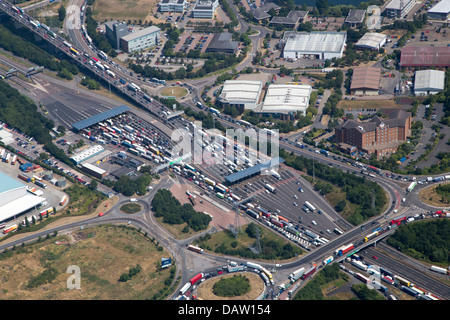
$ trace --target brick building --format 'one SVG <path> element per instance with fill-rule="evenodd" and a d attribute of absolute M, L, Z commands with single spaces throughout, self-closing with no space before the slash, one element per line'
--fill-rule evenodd
<path fill-rule="evenodd" d="M 360 122 L 353 120 L 348 120 L 342 124 L 335 128 L 335 141 L 339 144 L 345 144 L 357 147 L 359 152 L 364 152 L 370 155 L 374 153 L 379 157 L 385 156 L 396 152 L 399 145 L 406 141 L 411 131 L 411 114 L 402 110 L 393 110 L 387 112 L 389 118 L 385 119 L 375 116 L 368 122 Z"/>

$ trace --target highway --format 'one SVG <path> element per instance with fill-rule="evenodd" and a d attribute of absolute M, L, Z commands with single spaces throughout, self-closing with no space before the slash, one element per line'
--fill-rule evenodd
<path fill-rule="evenodd" d="M 66 41 L 58 36 L 54 38 L 48 35 L 44 29 L 33 27 L 26 15 L 22 15 L 12 10 L 11 4 L 4 6 L 5 2 L 0 0 L 1 4 L 0 8 L 17 21 L 31 29 L 38 35 L 73 59 L 81 66 L 125 96 L 151 114 L 141 112 L 138 116 L 149 117 L 154 122 L 158 122 L 158 128 L 170 138 L 176 122 L 169 121 L 162 115 L 162 111 L 167 110 L 164 106 L 154 101 L 144 100 L 144 92 L 131 92 L 126 86 L 89 63 L 95 52 L 89 48 L 79 31 L 66 29 L 73 42 L 72 46 L 78 50 L 79 55 L 71 54 Z M 188 254 L 182 249 L 188 241 L 174 241 L 158 224 L 151 220 L 150 208 L 143 201 L 147 214 L 143 216 L 116 216 L 118 206 L 111 209 L 111 213 L 101 217 L 94 217 L 89 219 L 33 234 L 11 243 L 1 245 L 0 249 L 32 240 L 57 230 L 61 231 L 103 223 L 122 223 L 126 220 L 156 236 L 171 252 L 179 263 L 183 273 L 182 284 L 189 278 L 190 272 L 184 267 Z M 367 230 L 363 230 L 359 227 L 355 227 L 346 231 L 343 235 L 324 245 L 315 249 L 296 261 L 282 265 L 277 274 L 277 280 L 286 279 L 289 272 L 301 265 L 308 265 L 312 262 L 320 262 L 338 247 L 345 244 L 355 242 L 362 239 Z M 373 180 L 377 182 L 387 191 L 391 205 L 383 214 L 368 223 L 379 225 L 386 221 L 384 214 L 393 215 L 393 210 L 401 207 L 401 199 L 405 197 L 413 202 L 414 206 L 428 212 L 433 208 L 422 203 L 411 193 L 407 195 L 405 191 L 405 183 L 395 181 L 383 175 L 376 175 Z M 322 163 L 331 164 L 340 169 L 359 174 L 360 169 L 343 163 L 330 157 L 326 157 L 308 149 L 301 149 L 285 140 L 280 139 L 280 147 L 290 152 L 310 158 Z M 228 128 L 243 128 L 227 120 L 223 117 L 215 118 Z M 191 81 L 189 85 L 194 89 L 200 80 L 204 84 L 214 81 L 211 76 L 205 83 L 205 79 Z M 112 66 L 119 77 L 130 78 L 125 72 Z M 245 63 L 241 63 L 239 68 L 243 68 L 249 65 L 250 59 L 246 59 Z M 69 3 L 81 6 L 82 0 L 73 0 Z M 393 263 L 388 256 L 382 259 L 386 264 Z M 242 31 L 246 29 L 242 19 L 240 19 Z M 255 42 L 252 49 L 256 51 L 258 47 Z M 227 261 L 216 257 L 213 261 Z M 260 37 L 255 37 L 252 41 L 257 42 Z M 257 28 L 263 34 L 263 28 Z M 419 277 L 423 276 L 419 273 L 414 275 Z M 427 283 L 424 283 L 423 287 L 427 287 Z M 407 208 L 401 208 L 406 212 Z M 440 287 L 436 286 L 440 291 Z"/>

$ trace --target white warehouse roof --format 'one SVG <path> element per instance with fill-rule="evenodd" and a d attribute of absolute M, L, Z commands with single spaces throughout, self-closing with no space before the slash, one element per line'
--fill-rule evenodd
<path fill-rule="evenodd" d="M 221 93 L 219 97 L 221 101 L 226 103 L 243 102 L 250 102 L 257 103 L 261 92 L 262 86 L 262 82 L 254 80 L 226 80 Z"/>
<path fill-rule="evenodd" d="M 450 13 L 450 0 L 441 0 L 441 1 L 430 9 L 429 8 L 428 13 L 441 13 L 446 14 Z"/>
<path fill-rule="evenodd" d="M 312 87 L 308 85 L 284 84 L 271 84 L 268 88 L 263 105 L 259 112 L 266 113 L 287 113 L 299 111 L 306 115 L 306 110 L 309 104 L 310 95 L 312 91 Z"/>
<path fill-rule="evenodd" d="M 284 50 L 285 51 L 296 51 L 308 54 L 309 53 L 327 52 L 330 53 L 338 53 L 342 52 L 345 45 L 346 38 L 347 32 L 312 32 L 308 33 L 302 32 L 297 32 L 289 34 Z"/>
<path fill-rule="evenodd" d="M 105 170 L 98 167 L 89 163 L 84 163 L 82 164 L 81 165 L 81 166 L 88 169 L 88 170 L 92 170 L 92 171 L 97 173 L 101 175 L 107 172 Z"/>
<path fill-rule="evenodd" d="M 82 151 L 71 157 L 71 160 L 78 164 L 104 151 L 104 149 L 102 146 L 98 145 L 95 145 L 91 147 Z"/>
<path fill-rule="evenodd" d="M 37 206 L 46 200 L 45 198 L 37 196 L 30 194 L 26 194 L 26 195 L 19 197 L 0 207 L 0 222 L 10 218 L 18 215 L 24 212 Z"/>
<path fill-rule="evenodd" d="M 387 36 L 387 35 L 379 33 L 371 32 L 369 32 L 364 34 L 361 38 L 355 45 L 355 46 L 373 49 L 378 49 L 385 43 Z"/>
<path fill-rule="evenodd" d="M 435 70 L 421 70 L 415 72 L 414 91 L 427 90 L 443 90 L 445 82 L 445 71 Z"/>

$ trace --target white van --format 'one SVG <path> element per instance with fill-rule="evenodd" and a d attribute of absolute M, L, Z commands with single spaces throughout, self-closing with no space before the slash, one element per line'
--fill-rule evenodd
<path fill-rule="evenodd" d="M 315 225 L 317 225 L 317 223 L 313 220 L 312 219 L 312 224 Z"/>

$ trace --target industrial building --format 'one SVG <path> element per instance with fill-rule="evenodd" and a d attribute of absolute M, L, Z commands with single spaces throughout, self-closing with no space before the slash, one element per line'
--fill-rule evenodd
<path fill-rule="evenodd" d="M 289 32 L 291 33 L 286 32 L 283 41 L 285 43 L 283 51 L 283 57 L 293 59 L 321 59 L 321 60 L 337 58 L 341 58 L 343 54 L 345 46 L 347 34 L 346 32 Z"/>
<path fill-rule="evenodd" d="M 102 146 L 98 145 L 94 145 L 74 155 L 70 158 L 74 163 L 76 165 L 80 164 L 85 161 L 101 153 L 105 150 Z"/>
<path fill-rule="evenodd" d="M 232 34 L 228 32 L 224 32 L 222 33 L 216 33 L 211 40 L 206 50 L 206 52 L 211 52 L 224 53 L 235 54 L 237 50 L 239 45 L 239 41 L 233 41 L 232 38 Z"/>
<path fill-rule="evenodd" d="M 437 70 L 421 70 L 415 72 L 414 87 L 414 94 L 417 96 L 427 96 L 431 94 L 436 94 L 444 90 L 445 82 L 445 71 Z"/>
<path fill-rule="evenodd" d="M 159 8 L 161 12 L 184 12 L 187 8 L 189 3 L 185 0 L 162 0 L 159 4 Z"/>
<path fill-rule="evenodd" d="M 260 99 L 263 85 L 262 81 L 252 80 L 227 80 L 224 84 L 221 93 L 218 98 L 218 103 L 224 106 L 227 105 L 238 107 L 237 108 L 242 111 L 248 109 L 253 110 L 259 103 Z"/>
<path fill-rule="evenodd" d="M 433 68 L 445 70 L 444 69 L 450 66 L 450 47 L 446 46 L 409 46 L 401 49 L 400 67 L 404 69 L 416 69 L 416 70 Z"/>
<path fill-rule="evenodd" d="M 111 21 L 107 21 L 109 22 L 105 22 L 105 33 L 108 40 L 112 46 L 116 50 L 120 49 L 120 38 L 129 34 L 128 27 L 126 23 L 125 22 Z"/>
<path fill-rule="evenodd" d="M 217 0 L 197 0 L 194 7 L 192 11 L 192 14 L 193 18 L 204 19 L 213 19 L 216 11 L 219 5 L 219 1 Z"/>
<path fill-rule="evenodd" d="M 450 0 L 441 0 L 441 1 L 428 10 L 427 15 L 429 20 L 441 20 L 445 21 L 446 20 L 450 20 Z"/>
<path fill-rule="evenodd" d="M 356 95 L 377 95 L 379 94 L 381 75 L 381 69 L 374 67 L 357 67 L 353 69 L 351 81 L 350 90 L 351 94 Z"/>
<path fill-rule="evenodd" d="M 160 29 L 155 26 L 151 26 L 146 28 L 122 37 L 120 40 L 120 45 L 123 50 L 128 53 L 132 53 L 137 51 L 144 50 L 150 47 L 156 46 L 160 41 Z"/>
<path fill-rule="evenodd" d="M 396 19 L 400 19 L 405 18 L 408 13 L 412 8 L 415 5 L 416 1 L 414 0 L 393 0 L 386 6 L 385 11 L 385 15 L 387 18 Z"/>
<path fill-rule="evenodd" d="M 355 45 L 358 49 L 363 49 L 378 50 L 383 47 L 387 40 L 387 35 L 381 33 L 371 32 L 366 32 Z"/>
<path fill-rule="evenodd" d="M 309 101 L 312 90 L 311 85 L 285 84 L 270 84 L 265 95 L 264 101 L 261 105 L 254 109 L 254 112 L 261 114 L 263 116 L 273 116 L 277 118 L 293 120 L 295 116 L 298 112 L 305 117 L 306 111 L 309 105 Z"/>
<path fill-rule="evenodd" d="M 82 163 L 81 165 L 81 169 L 85 172 L 91 175 L 96 178 L 101 179 L 102 179 L 106 176 L 107 172 L 104 170 L 96 166 L 89 163 Z"/>
<path fill-rule="evenodd" d="M 357 147 L 359 152 L 364 152 L 368 154 L 374 154 L 379 157 L 386 156 L 396 152 L 399 145 L 405 142 L 411 131 L 411 123 L 412 119 L 411 114 L 403 110 L 387 110 L 384 112 L 388 113 L 388 119 L 386 119 L 375 116 L 368 122 L 361 122 L 354 120 L 348 120 L 336 127 L 335 132 L 334 139 L 336 143 Z"/>
<path fill-rule="evenodd" d="M 242 181 L 261 174 L 261 173 L 279 166 L 285 160 L 279 157 L 275 157 L 266 161 L 227 176 L 225 179 L 226 185 L 232 185 L 238 183 Z"/>
<path fill-rule="evenodd" d="M 350 9 L 348 14 L 344 22 L 346 24 L 351 28 L 353 28 L 360 27 L 363 23 L 365 18 L 366 10 L 360 9 Z"/>
<path fill-rule="evenodd" d="M 0 222 L 7 221 L 27 211 L 35 208 L 44 202 L 46 199 L 28 192 L 27 191 L 27 186 L 19 181 L 1 172 L 0 173 Z"/>

